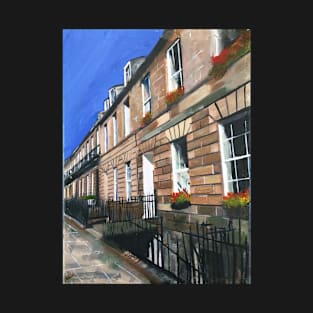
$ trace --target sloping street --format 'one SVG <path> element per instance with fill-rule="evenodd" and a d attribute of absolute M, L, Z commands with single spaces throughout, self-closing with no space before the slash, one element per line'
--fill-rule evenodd
<path fill-rule="evenodd" d="M 127 262 L 120 256 L 112 251 L 112 248 L 106 245 L 100 238 L 96 238 L 87 232 L 64 221 L 63 232 L 63 267 L 64 271 L 63 280 L 63 284 L 148 284 L 152 283 L 141 273 Z"/>

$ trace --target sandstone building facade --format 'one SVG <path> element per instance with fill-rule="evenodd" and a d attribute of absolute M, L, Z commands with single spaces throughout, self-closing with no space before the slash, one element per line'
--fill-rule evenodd
<path fill-rule="evenodd" d="M 214 59 L 217 63 L 222 63 L 222 57 L 230 57 L 229 47 L 235 47 L 242 36 L 250 36 L 248 30 L 184 29 L 171 29 L 165 31 L 154 48 L 148 56 L 129 60 L 123 69 L 124 73 L 124 82 L 117 86 L 112 86 L 103 104 L 103 111 L 99 112 L 97 120 L 82 142 L 64 163 L 64 198 L 80 197 L 86 195 L 93 194 L 102 199 L 112 198 L 116 200 L 142 194 L 157 194 L 159 210 L 171 211 L 170 202 L 171 193 L 185 188 L 191 193 L 191 206 L 183 211 L 193 214 L 220 215 L 221 211 L 222 197 L 229 191 L 241 191 L 250 187 L 251 177 L 250 93 L 251 85 L 251 53 L 247 51 L 228 65 L 225 70 L 217 75 L 213 75 Z"/>

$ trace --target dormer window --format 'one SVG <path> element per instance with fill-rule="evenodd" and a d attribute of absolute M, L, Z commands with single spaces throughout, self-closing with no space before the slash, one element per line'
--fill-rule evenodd
<path fill-rule="evenodd" d="M 109 92 L 110 107 L 111 106 L 112 106 L 116 98 L 116 91 L 115 89 L 111 89 Z"/>
<path fill-rule="evenodd" d="M 104 111 L 107 111 L 109 109 L 110 105 L 110 99 L 108 98 L 104 100 Z"/>
<path fill-rule="evenodd" d="M 124 69 L 124 85 L 126 86 L 129 81 L 130 81 L 131 77 L 131 65 L 129 61 L 125 66 Z"/>

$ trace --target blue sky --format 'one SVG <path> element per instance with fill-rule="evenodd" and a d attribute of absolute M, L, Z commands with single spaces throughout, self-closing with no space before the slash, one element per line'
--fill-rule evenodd
<path fill-rule="evenodd" d="M 70 156 L 73 151 L 81 142 L 97 119 L 98 112 L 103 111 L 103 100 L 108 97 L 108 89 L 113 86 L 119 84 L 123 84 L 123 68 L 130 59 L 142 56 L 147 56 L 151 51 L 163 33 L 163 29 L 102 29 L 93 30 L 85 29 L 63 29 L 63 150 L 65 159 Z"/>

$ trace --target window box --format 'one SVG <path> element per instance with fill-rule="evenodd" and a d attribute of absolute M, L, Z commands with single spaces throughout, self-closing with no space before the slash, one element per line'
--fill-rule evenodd
<path fill-rule="evenodd" d="M 141 121 L 141 126 L 142 128 L 146 126 L 148 124 L 149 124 L 152 118 L 152 116 L 151 112 L 147 112 L 144 116 Z"/>
<path fill-rule="evenodd" d="M 175 210 L 179 210 L 184 209 L 190 206 L 192 204 L 188 201 L 184 201 L 186 202 L 181 202 L 171 203 L 171 208 Z"/>
<path fill-rule="evenodd" d="M 171 208 L 177 210 L 178 210 L 184 209 L 190 206 L 191 204 L 190 199 L 191 201 L 191 196 L 189 192 L 185 189 L 187 188 L 183 188 L 183 190 L 178 192 L 173 192 L 171 196 Z"/>
<path fill-rule="evenodd" d="M 226 217 L 233 219 L 243 219 L 247 220 L 249 217 L 249 207 L 247 204 L 247 206 L 231 208 L 227 207 L 223 207 Z"/>
<path fill-rule="evenodd" d="M 251 50 L 250 46 L 251 34 L 250 30 L 241 30 L 239 35 L 235 41 L 229 46 L 222 50 L 219 55 L 211 57 L 211 61 L 213 66 L 211 71 L 209 75 L 213 78 L 218 79 L 224 76 L 226 72 L 228 67 L 229 67 L 241 57 L 247 53 Z"/>
<path fill-rule="evenodd" d="M 181 86 L 175 90 L 170 92 L 166 94 L 166 104 L 169 105 L 171 104 L 180 98 L 184 93 L 184 86 Z"/>

